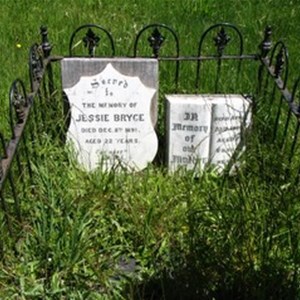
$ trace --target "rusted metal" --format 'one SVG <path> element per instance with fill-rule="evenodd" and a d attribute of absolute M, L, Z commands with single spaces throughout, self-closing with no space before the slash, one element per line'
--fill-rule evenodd
<path fill-rule="evenodd" d="M 49 43 L 48 36 L 48 31 L 46 26 L 41 26 L 40 31 L 42 39 L 41 47 L 43 52 L 44 58 L 48 58 L 50 55 L 52 49 L 52 45 Z"/>
<path fill-rule="evenodd" d="M 31 89 L 31 91 L 35 90 L 41 81 L 42 77 L 43 65 L 42 51 L 41 47 L 37 44 L 35 44 L 31 46 L 29 53 L 29 74 Z"/>
<path fill-rule="evenodd" d="M 23 133 L 26 126 L 30 111 L 32 105 L 28 105 L 28 106 L 24 108 L 24 115 L 23 122 L 21 123 L 16 124 L 13 130 L 14 134 L 13 133 L 14 137 L 7 143 L 6 148 L 6 157 L 2 158 L 1 162 L 2 166 L 2 172 L 3 176 L 0 180 L 0 190 L 1 190 L 9 172 L 11 166 L 14 158 L 17 152 L 18 146 L 21 140 L 22 136 Z M 33 95 L 29 95 L 29 100 L 31 96 Z"/>
<path fill-rule="evenodd" d="M 267 26 L 265 29 L 264 36 L 264 38 L 262 42 L 259 46 L 259 47 L 261 51 L 261 57 L 263 58 L 267 57 L 268 54 L 272 47 L 272 42 L 271 38 L 272 34 L 272 30 L 271 26 Z"/>

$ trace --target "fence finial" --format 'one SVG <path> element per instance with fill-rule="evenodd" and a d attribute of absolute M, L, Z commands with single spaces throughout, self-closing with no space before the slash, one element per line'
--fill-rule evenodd
<path fill-rule="evenodd" d="M 89 55 L 90 57 L 94 57 L 95 55 L 95 50 L 97 46 L 98 46 L 100 41 L 100 37 L 96 35 L 92 29 L 90 28 L 89 28 L 82 40 L 84 44 L 84 45 L 88 50 Z"/>
<path fill-rule="evenodd" d="M 49 57 L 52 49 L 52 45 L 49 43 L 48 36 L 48 31 L 46 26 L 42 25 L 40 28 L 40 31 L 42 39 L 42 43 L 41 45 L 43 52 L 45 58 Z"/>
<path fill-rule="evenodd" d="M 225 49 L 225 48 L 230 41 L 231 40 L 230 36 L 226 33 L 225 28 L 222 26 L 220 31 L 218 32 L 216 37 L 213 38 L 213 39 L 215 43 L 216 48 L 217 46 L 217 52 L 220 57 L 222 56 Z"/>
<path fill-rule="evenodd" d="M 165 39 L 165 38 L 160 32 L 157 27 L 153 30 L 153 31 L 151 35 L 148 39 L 148 41 L 153 50 L 153 54 L 156 59 L 159 55 L 159 52 L 162 45 Z"/>
<path fill-rule="evenodd" d="M 264 34 L 264 39 L 260 45 L 259 46 L 259 47 L 261 51 L 261 57 L 264 58 L 265 58 L 270 50 L 271 50 L 272 44 L 271 38 L 272 32 L 271 26 L 268 25 L 265 29 Z"/>

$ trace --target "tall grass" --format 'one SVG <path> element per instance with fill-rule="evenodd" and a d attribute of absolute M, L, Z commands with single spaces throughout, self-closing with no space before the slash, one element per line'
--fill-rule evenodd
<path fill-rule="evenodd" d="M 254 121 L 254 130 L 249 140 L 244 164 L 235 176 L 220 176 L 209 170 L 195 179 L 190 172 L 169 174 L 165 168 L 151 165 L 144 171 L 137 173 L 95 171 L 91 173 L 83 172 L 65 149 L 49 133 L 44 134 L 43 141 L 36 150 L 38 159 L 32 159 L 34 176 L 32 181 L 26 181 L 21 205 L 23 216 L 14 251 L 1 214 L 0 225 L 1 238 L 0 299 L 226 299 L 297 299 L 299 295 L 299 202 L 299 188 L 286 173 L 287 159 L 286 153 L 267 140 L 274 128 L 268 128 L 267 107 L 259 106 Z M 26 59 L 29 46 L 39 38 L 38 28 L 42 24 L 48 25 L 50 39 L 54 46 L 53 53 L 67 55 L 70 33 L 82 23 L 97 23 L 111 31 L 116 41 L 117 55 L 132 55 L 134 35 L 145 25 L 154 22 L 167 23 L 179 33 L 182 55 L 196 55 L 201 32 L 213 23 L 227 21 L 236 24 L 241 30 L 245 39 L 245 53 L 255 53 L 265 25 L 273 25 L 275 38 L 283 37 L 289 46 L 291 59 L 290 78 L 296 78 L 299 67 L 298 53 L 299 11 L 298 1 L 250 1 L 246 2 L 226 1 L 153 1 L 149 2 L 119 1 L 22 1 L 15 3 L 3 0 L 0 16 L 3 25 L 0 29 L 2 40 L 1 71 L 2 127 L 6 128 L 7 91 L 10 84 L 17 76 L 28 82 Z M 255 92 L 257 65 L 246 63 L 242 67 L 242 82 L 233 87 L 225 75 L 222 88 L 230 92 Z M 181 66 L 181 92 L 192 92 L 194 81 L 188 77 L 192 69 L 194 75 L 195 65 L 186 63 Z M 164 78 L 172 77 L 173 72 L 167 64 L 160 69 Z M 162 95 L 170 91 L 170 86 L 162 81 L 160 91 Z M 208 80 L 203 89 L 208 93 L 214 85 Z M 213 74 L 212 65 L 206 64 L 206 74 Z M 49 117 L 49 128 L 54 124 Z M 228 65 L 229 74 L 234 66 Z"/>

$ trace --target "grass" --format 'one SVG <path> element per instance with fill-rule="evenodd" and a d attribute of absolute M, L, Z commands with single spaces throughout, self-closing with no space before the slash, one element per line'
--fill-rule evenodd
<path fill-rule="evenodd" d="M 21 196 L 22 222 L 13 221 L 17 242 L 14 250 L 2 214 L 0 221 L 1 242 L 0 299 L 255 299 L 297 299 L 299 295 L 299 188 L 293 177 L 287 175 L 289 141 L 283 152 L 270 138 L 273 128 L 267 126 L 276 110 L 269 114 L 262 98 L 258 105 L 244 165 L 234 177 L 218 176 L 209 170 L 196 179 L 188 172 L 184 174 L 169 174 L 164 167 L 151 165 L 144 171 L 134 174 L 124 172 L 100 172 L 86 173 L 80 170 L 67 151 L 47 134 L 43 134 L 40 145 L 35 148 L 38 158 L 31 160 L 34 175 L 31 182 L 26 175 L 24 184 L 20 181 L 17 191 Z M 196 55 L 201 33 L 212 24 L 225 21 L 236 24 L 241 30 L 245 39 L 245 53 L 256 53 L 265 25 L 272 24 L 276 40 L 282 37 L 288 46 L 291 60 L 289 89 L 298 75 L 299 65 L 298 55 L 299 7 L 298 1 L 251 1 L 247 2 L 190 0 L 185 2 L 163 1 L 140 2 L 102 1 L 20 1 L 16 3 L 4 1 L 0 14 L 3 26 L 0 27 L 2 48 L 0 77 L 2 82 L 0 92 L 3 110 L 1 128 L 7 133 L 7 96 L 10 83 L 17 77 L 23 78 L 28 87 L 27 62 L 28 48 L 39 39 L 39 25 L 48 25 L 50 40 L 54 47 L 53 54 L 68 55 L 69 38 L 73 30 L 84 23 L 97 23 L 108 29 L 115 38 L 117 56 L 132 55 L 134 35 L 146 24 L 156 22 L 168 24 L 179 33 L 182 55 Z M 245 63 L 243 67 L 242 84 L 232 85 L 226 74 L 222 83 L 223 90 L 255 93 L 256 67 L 245 73 L 253 64 Z M 195 65 L 187 63 L 181 66 L 180 92 L 192 91 Z M 162 66 L 161 95 L 171 90 L 163 79 L 173 76 L 168 64 Z M 210 91 L 213 85 L 208 79 L 204 84 L 203 91 Z M 205 74 L 213 74 L 212 65 L 206 65 Z M 8 206 L 13 209 L 13 203 L 8 195 Z M 227 65 L 228 74 L 233 70 L 234 65 Z M 41 130 L 41 123 L 32 129 Z M 161 104 L 160 120 L 164 112 Z M 7 194 L 12 194 L 7 183 Z M 280 99 L 276 93 L 275 102 Z M 292 129 L 287 135 L 293 136 Z M 292 175 L 298 170 L 291 169 Z"/>

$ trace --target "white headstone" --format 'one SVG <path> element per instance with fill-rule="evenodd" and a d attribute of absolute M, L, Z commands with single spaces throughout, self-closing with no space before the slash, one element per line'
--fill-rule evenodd
<path fill-rule="evenodd" d="M 62 75 L 63 89 L 68 98 L 71 112 L 71 122 L 67 134 L 67 140 L 72 143 L 79 162 L 85 169 L 92 170 L 99 166 L 107 170 L 120 164 L 130 170 L 140 170 L 146 167 L 155 157 L 158 146 L 158 142 L 154 127 L 157 119 L 158 64 L 156 60 L 150 59 L 129 59 L 67 58 L 62 60 Z"/>
<path fill-rule="evenodd" d="M 198 171 L 209 165 L 215 166 L 218 171 L 222 171 L 237 151 L 241 148 L 243 136 L 246 128 L 250 127 L 251 119 L 250 101 L 239 95 L 166 95 L 167 107 L 167 161 L 169 170 L 173 171 L 181 167 L 190 170 Z"/>

